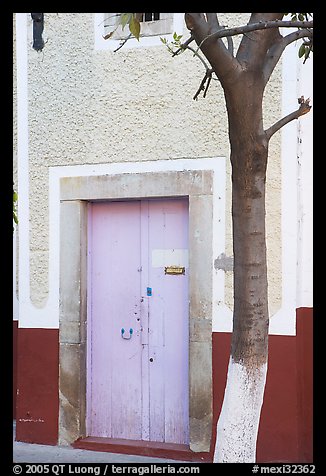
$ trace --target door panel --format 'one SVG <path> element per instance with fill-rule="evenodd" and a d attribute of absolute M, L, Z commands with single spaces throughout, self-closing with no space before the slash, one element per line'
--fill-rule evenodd
<path fill-rule="evenodd" d="M 180 261 L 180 256 L 187 255 L 180 250 L 188 251 L 188 202 L 184 200 L 149 201 L 149 250 L 151 261 L 149 281 L 152 287 L 153 296 L 149 300 L 149 356 L 154 359 L 150 364 L 150 406 L 151 440 L 179 443 L 188 443 L 188 344 L 189 340 L 188 307 L 188 263 Z M 165 266 L 170 266 L 184 264 L 186 269 L 185 275 L 165 275 Z M 165 250 L 162 262 L 157 261 L 158 250 Z"/>
<path fill-rule="evenodd" d="M 188 443 L 188 332 L 188 267 L 187 260 L 188 238 L 188 200 L 144 200 L 124 202 L 97 203 L 90 206 L 89 236 L 88 339 L 88 359 L 87 430 L 89 435 L 97 436 L 179 443 Z M 185 265 L 185 275 L 165 275 L 165 266 L 181 265 Z"/>
<path fill-rule="evenodd" d="M 140 230 L 139 202 L 114 202 L 97 204 L 92 207 L 91 242 L 91 354 L 91 392 L 90 399 L 91 423 L 90 434 L 106 437 L 141 439 L 141 363 L 140 326 L 136 312 L 140 313 Z M 124 337 L 128 337 L 131 328 L 133 329 L 132 338 L 124 339 L 121 334 L 121 328 L 125 329 Z"/>

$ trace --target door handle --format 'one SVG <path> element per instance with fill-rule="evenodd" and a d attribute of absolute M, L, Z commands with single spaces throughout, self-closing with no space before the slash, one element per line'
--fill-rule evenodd
<path fill-rule="evenodd" d="M 123 328 L 121 328 L 121 336 L 122 338 L 127 340 L 131 339 L 133 333 L 133 329 L 131 327 L 129 330 L 129 336 L 125 335 L 125 329 Z"/>

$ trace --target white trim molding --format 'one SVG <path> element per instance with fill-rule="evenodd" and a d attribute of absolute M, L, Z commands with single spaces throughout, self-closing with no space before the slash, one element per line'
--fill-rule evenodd
<path fill-rule="evenodd" d="M 104 176 L 121 174 L 194 170 L 213 170 L 214 178 L 213 215 L 215 223 L 213 229 L 213 257 L 217 256 L 225 251 L 225 157 L 216 157 L 214 158 L 184 158 L 172 160 L 145 161 L 68 166 L 49 167 L 49 246 L 50 250 L 49 265 L 49 283 L 50 287 L 48 300 L 44 308 L 36 308 L 31 302 L 29 297 L 30 291 L 29 279 L 22 282 L 20 286 L 24 285 L 24 301 L 20 301 L 20 327 L 35 328 L 59 328 L 59 262 L 58 258 L 60 254 L 60 179 L 67 177 L 77 177 Z M 213 296 L 224 297 L 224 270 L 217 276 L 213 277 Z M 19 257 L 21 267 L 29 276 L 29 253 L 25 253 Z M 220 312 L 222 308 L 216 309 L 215 300 L 213 304 L 213 330 L 216 325 L 216 319 L 223 317 Z M 29 229 L 29 222 L 23 219 L 19 229 L 24 228 L 24 233 L 28 235 Z"/>
<path fill-rule="evenodd" d="M 297 151 L 297 121 L 293 121 L 281 129 L 282 138 L 281 153 L 282 174 L 281 201 L 281 219 L 282 239 L 281 243 L 282 249 L 281 253 L 282 265 L 282 306 L 270 319 L 270 323 L 269 330 L 271 334 L 291 335 L 295 335 L 296 331 L 296 299 L 297 277 L 297 185 L 298 174 L 296 157 Z M 283 54 L 282 63 L 282 117 L 293 111 L 297 106 L 297 83 L 298 73 L 297 50 L 295 45 L 289 45 Z"/>
<path fill-rule="evenodd" d="M 289 335 L 296 335 L 296 309 L 303 306 L 312 307 L 312 116 L 310 111 L 307 117 L 291 122 L 282 129 L 282 147 L 281 151 L 282 169 L 282 291 L 282 308 L 271 317 L 269 330 L 270 334 Z M 282 76 L 283 80 L 282 95 L 282 117 L 295 110 L 298 105 L 298 99 L 303 93 L 306 97 L 312 94 L 312 65 L 302 65 L 302 59 L 298 58 L 298 44 L 290 44 L 284 52 L 282 60 Z M 302 82 L 302 73 L 305 68 L 305 80 Z M 304 91 L 306 83 L 309 90 Z M 303 130 L 305 134 L 302 141 Z"/>

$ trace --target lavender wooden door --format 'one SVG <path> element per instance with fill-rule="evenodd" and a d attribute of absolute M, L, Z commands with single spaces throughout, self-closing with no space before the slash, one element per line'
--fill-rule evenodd
<path fill-rule="evenodd" d="M 88 259 L 88 316 L 87 431 L 90 436 L 144 440 L 185 444 L 189 443 L 188 412 L 188 349 L 189 335 L 188 306 L 188 201 L 184 199 L 170 200 L 151 200 L 97 203 L 90 205 Z"/>

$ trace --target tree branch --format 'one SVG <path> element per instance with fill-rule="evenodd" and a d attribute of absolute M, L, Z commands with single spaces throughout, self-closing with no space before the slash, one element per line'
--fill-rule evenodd
<path fill-rule="evenodd" d="M 314 33 L 310 30 L 306 29 L 302 29 L 291 33 L 286 36 L 281 38 L 278 42 L 273 45 L 267 53 L 266 59 L 263 67 L 263 71 L 265 83 L 266 85 L 268 81 L 284 50 L 289 44 L 301 38 L 308 37 L 312 37 Z"/>
<path fill-rule="evenodd" d="M 204 77 L 196 93 L 193 98 L 195 100 L 197 100 L 199 95 L 201 91 L 204 91 L 203 97 L 205 98 L 212 78 L 213 69 L 208 69 L 206 72 Z M 207 82 L 206 88 L 205 86 L 206 80 Z"/>
<path fill-rule="evenodd" d="M 172 56 L 173 57 L 177 55 L 182 51 L 186 49 L 193 40 L 194 42 L 194 38 L 191 34 L 190 36 L 180 47 L 180 48 L 173 53 Z"/>
<path fill-rule="evenodd" d="M 209 25 L 212 32 L 215 32 L 226 27 L 220 26 L 217 15 L 216 13 L 205 13 L 207 20 L 208 25 Z M 233 56 L 234 52 L 233 41 L 232 37 L 227 37 L 227 47 L 232 56 Z"/>
<path fill-rule="evenodd" d="M 276 131 L 277 132 L 280 129 L 285 125 L 295 119 L 297 119 L 301 116 L 309 112 L 312 106 L 309 105 L 310 99 L 310 98 L 306 99 L 306 101 L 302 95 L 298 100 L 298 101 L 300 105 L 298 109 L 284 117 L 275 123 L 265 131 L 265 134 L 268 141 Z"/>
<path fill-rule="evenodd" d="M 114 50 L 113 51 L 114 53 L 121 49 L 132 36 L 131 32 L 125 39 L 121 40 L 120 45 Z"/>
<path fill-rule="evenodd" d="M 313 21 L 288 21 L 276 20 L 274 21 L 262 21 L 255 23 L 245 25 L 240 27 L 236 27 L 228 29 L 222 29 L 208 35 L 202 40 L 198 46 L 198 49 L 202 48 L 203 44 L 209 39 L 217 39 L 225 37 L 237 35 L 252 31 L 283 27 L 313 28 Z"/>
<path fill-rule="evenodd" d="M 194 53 L 194 56 L 198 57 L 204 66 L 207 72 L 208 70 L 209 72 L 210 68 L 209 66 L 206 62 L 202 57 L 202 56 L 198 54 L 196 50 L 193 48 L 188 46 L 187 49 L 188 49 Z"/>
<path fill-rule="evenodd" d="M 277 42 L 281 36 L 278 28 L 271 28 L 266 30 L 253 30 L 252 32 L 244 33 L 239 46 L 236 56 L 241 65 L 246 69 L 250 67 L 261 69 L 267 52 L 273 43 Z M 282 13 L 252 13 L 249 20 L 248 24 L 253 25 L 262 22 L 280 21 L 283 20 L 284 14 Z"/>
<path fill-rule="evenodd" d="M 227 37 L 228 50 L 233 57 L 234 55 L 234 46 L 232 37 Z"/>
<path fill-rule="evenodd" d="M 219 28 L 220 27 L 218 19 L 216 13 L 205 13 L 207 20 L 207 22 L 211 29 L 217 31 Z"/>
<path fill-rule="evenodd" d="M 226 47 L 222 40 L 219 39 L 213 43 L 209 41 L 202 47 L 202 52 L 205 56 L 212 67 L 219 80 L 226 86 L 229 79 L 227 78 L 234 78 L 241 70 L 241 65 Z M 198 46 L 206 38 L 211 35 L 210 34 L 211 29 L 204 14 L 196 13 L 185 13 L 185 19 L 186 25 L 194 37 Z M 219 30 L 215 33 L 218 33 L 225 30 Z M 209 20 L 212 24 L 212 19 Z M 196 51 L 198 52 L 199 46 Z"/>

